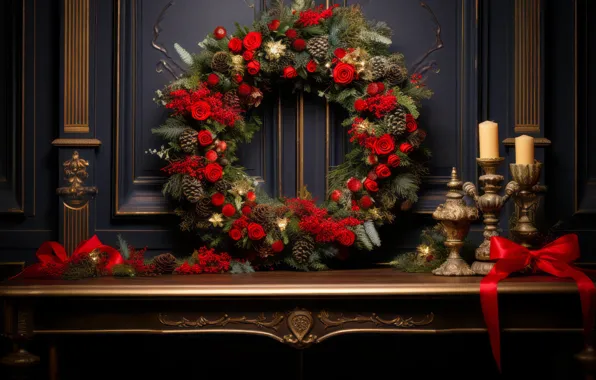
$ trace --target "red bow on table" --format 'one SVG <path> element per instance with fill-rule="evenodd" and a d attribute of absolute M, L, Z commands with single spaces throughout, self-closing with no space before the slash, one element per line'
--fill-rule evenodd
<path fill-rule="evenodd" d="M 70 258 L 68 257 L 64 247 L 60 243 L 52 241 L 44 242 L 39 248 L 36 253 L 39 263 L 34 264 L 26 268 L 15 277 L 26 277 L 30 278 L 37 277 L 55 277 L 56 273 L 61 273 L 68 265 L 69 263 L 83 255 L 88 254 L 95 250 L 99 250 L 107 255 L 107 261 L 102 267 L 109 270 L 115 265 L 123 263 L 124 261 L 119 251 L 112 247 L 102 244 L 95 234 L 91 239 L 82 241 L 76 248 Z"/>
<path fill-rule="evenodd" d="M 594 324 L 596 300 L 596 288 L 592 280 L 579 269 L 570 263 L 580 257 L 578 238 L 576 234 L 567 234 L 538 250 L 530 250 L 507 239 L 500 237 L 491 237 L 491 243 L 490 256 L 491 260 L 498 260 L 487 276 L 482 279 L 480 286 L 480 297 L 482 310 L 487 327 L 493 355 L 500 371 L 501 367 L 500 354 L 500 334 L 497 293 L 497 283 L 513 273 L 529 267 L 535 272 L 540 271 L 562 278 L 572 278 L 577 284 L 580 296 L 583 319 L 584 337 L 587 343 Z"/>

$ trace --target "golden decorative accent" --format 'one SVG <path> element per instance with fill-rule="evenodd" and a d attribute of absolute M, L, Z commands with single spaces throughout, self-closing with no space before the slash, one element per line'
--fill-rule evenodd
<path fill-rule="evenodd" d="M 266 59 L 272 61 L 278 61 L 281 57 L 285 55 L 286 46 L 280 41 L 270 41 L 265 43 L 264 48 L 266 55 Z"/>
<path fill-rule="evenodd" d="M 515 68 L 514 72 L 515 104 L 515 133 L 538 133 L 540 129 L 540 93 L 541 89 L 540 40 L 540 0 L 516 0 L 514 14 L 515 34 L 514 38 L 515 52 L 514 56 Z"/>
<path fill-rule="evenodd" d="M 515 192 L 515 202 L 519 209 L 519 217 L 515 226 L 510 230 L 516 240 L 525 247 L 533 249 L 539 232 L 530 216 L 530 211 L 534 206 L 538 200 L 536 193 L 538 189 L 535 188 L 539 180 L 542 166 L 541 162 L 535 161 L 533 165 L 515 164 L 510 164 L 510 171 L 516 187 Z"/>
<path fill-rule="evenodd" d="M 405 328 L 430 325 L 434 319 L 434 313 L 429 313 L 419 320 L 414 320 L 412 316 L 406 318 L 399 315 L 392 319 L 388 320 L 382 318 L 374 313 L 369 316 L 365 316 L 359 315 L 351 318 L 345 317 L 341 313 L 336 319 L 331 319 L 329 312 L 323 310 L 318 316 L 319 320 L 325 325 L 325 329 L 336 327 L 342 327 L 346 324 L 353 323 L 374 323 L 377 327 L 382 326 Z"/>
<path fill-rule="evenodd" d="M 548 147 L 551 145 L 551 141 L 549 139 L 542 137 L 534 137 L 534 146 L 537 147 Z M 502 143 L 506 146 L 511 146 L 511 147 L 515 146 L 515 138 L 506 138 Z"/>
<path fill-rule="evenodd" d="M 97 187 L 86 187 L 82 185 L 88 177 L 87 168 L 89 165 L 88 161 L 80 158 L 78 151 L 74 151 L 71 159 L 68 160 L 63 163 L 64 169 L 65 179 L 70 185 L 67 187 L 62 187 L 57 189 L 57 194 L 68 199 L 82 200 L 88 196 L 94 196 L 97 192 Z"/>
<path fill-rule="evenodd" d="M 52 141 L 52 146 L 65 147 L 98 147 L 101 145 L 101 141 L 95 138 L 80 138 L 82 139 L 74 138 L 59 138 Z"/>
<path fill-rule="evenodd" d="M 89 106 L 88 102 L 89 82 L 89 0 L 64 0 L 64 7 L 64 129 L 64 133 L 89 133 Z"/>
<path fill-rule="evenodd" d="M 289 314 L 287 321 L 287 325 L 292 334 L 286 334 L 283 338 L 286 343 L 302 348 L 316 342 L 317 336 L 309 333 L 314 325 L 314 320 L 311 313 L 305 310 L 297 310 Z"/>
<path fill-rule="evenodd" d="M 254 319 L 250 319 L 244 316 L 240 317 L 230 317 L 229 315 L 225 314 L 217 320 L 209 320 L 205 317 L 201 316 L 195 320 L 190 320 L 184 317 L 178 320 L 169 320 L 165 314 L 159 314 L 158 318 L 161 324 L 168 326 L 172 326 L 184 328 L 199 328 L 211 326 L 217 326 L 224 327 L 229 324 L 245 324 L 254 325 L 260 328 L 268 328 L 277 331 L 284 318 L 283 314 L 275 313 L 272 319 L 268 321 L 263 313 Z"/>
<path fill-rule="evenodd" d="M 63 241 L 66 252 L 70 255 L 78 245 L 80 242 L 89 238 L 89 203 L 85 202 L 82 206 L 71 206 L 64 202 L 63 203 Z"/>
<path fill-rule="evenodd" d="M 223 215 L 219 213 L 215 213 L 208 219 L 209 223 L 210 221 L 214 227 L 223 227 Z"/>

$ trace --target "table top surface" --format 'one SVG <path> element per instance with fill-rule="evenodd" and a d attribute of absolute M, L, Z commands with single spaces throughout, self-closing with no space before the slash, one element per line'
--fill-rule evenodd
<path fill-rule="evenodd" d="M 445 295 L 472 295 L 479 294 L 481 277 L 441 277 L 426 273 L 417 274 L 400 272 L 387 268 L 377 269 L 345 270 L 318 272 L 300 272 L 276 271 L 241 274 L 167 275 L 162 276 L 126 278 L 105 277 L 75 281 L 31 279 L 14 279 L 0 284 L 0 297 L 268 297 L 349 296 L 422 296 Z M 543 275 L 519 276 L 502 281 L 498 286 L 500 294 L 547 293 L 577 293 L 577 287 L 574 281 Z"/>

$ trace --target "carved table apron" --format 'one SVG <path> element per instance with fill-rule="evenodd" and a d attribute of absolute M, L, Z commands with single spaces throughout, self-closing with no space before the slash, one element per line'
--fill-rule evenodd
<path fill-rule="evenodd" d="M 72 282 L 55 280 L 13 280 L 0 285 L 0 295 L 5 301 L 5 330 L 9 337 L 44 335 L 128 333 L 135 334 L 198 334 L 215 333 L 260 335 L 297 348 L 305 348 L 341 334 L 360 333 L 404 333 L 409 334 L 486 333 L 479 301 L 479 277 L 446 278 L 423 274 L 406 274 L 387 269 L 335 271 L 312 273 L 268 272 L 240 275 L 164 276 L 159 277 L 123 279 L 109 277 Z M 503 331 L 581 332 L 581 310 L 575 282 L 545 276 L 529 276 L 506 280 L 499 285 L 500 318 Z M 55 363 L 50 363 L 50 373 L 56 373 Z"/>

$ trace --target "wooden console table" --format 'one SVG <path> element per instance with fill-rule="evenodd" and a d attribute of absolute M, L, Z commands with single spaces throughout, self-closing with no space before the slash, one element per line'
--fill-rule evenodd
<path fill-rule="evenodd" d="M 19 337 L 50 336 L 81 334 L 250 334 L 262 336 L 298 348 L 305 348 L 343 334 L 371 333 L 421 334 L 486 333 L 479 301 L 479 277 L 455 278 L 436 277 L 429 274 L 407 274 L 388 269 L 371 269 L 309 273 L 281 272 L 263 272 L 241 275 L 168 276 L 124 279 L 110 277 L 78 281 L 44 280 L 13 280 L 0 285 L 0 296 L 5 302 L 5 333 L 18 343 Z M 576 285 L 572 282 L 545 276 L 510 278 L 499 285 L 501 325 L 504 332 L 571 332 L 581 334 L 581 311 Z M 3 359 L 4 364 L 23 365 L 36 362 L 36 358 L 27 351 L 18 351 Z M 55 347 L 50 347 L 50 379 L 58 378 Z M 589 368 L 594 362 L 593 355 L 584 352 L 582 359 Z"/>

